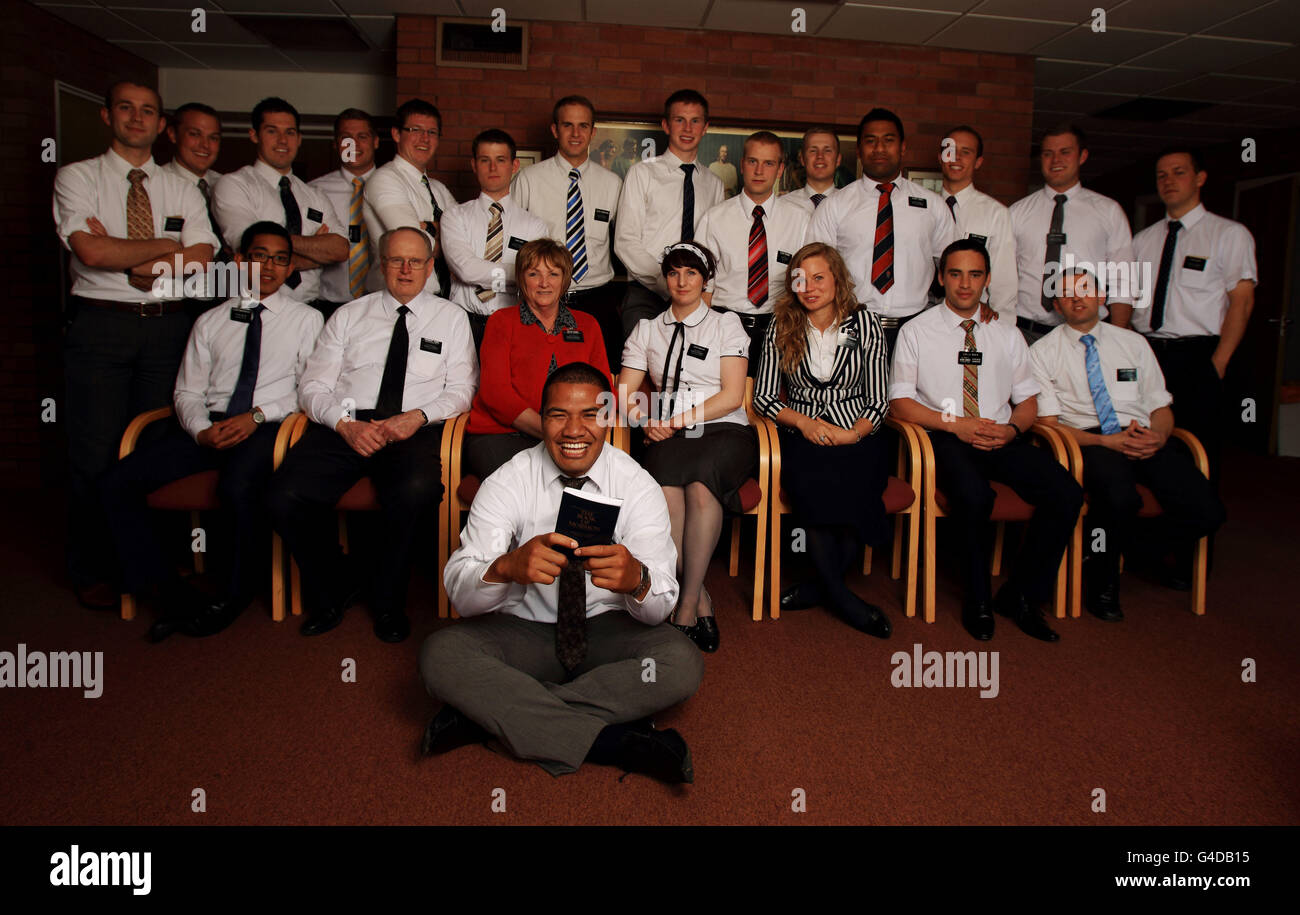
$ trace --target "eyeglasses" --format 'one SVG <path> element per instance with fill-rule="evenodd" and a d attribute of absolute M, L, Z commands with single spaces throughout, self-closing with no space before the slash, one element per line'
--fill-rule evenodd
<path fill-rule="evenodd" d="M 254 250 L 249 252 L 247 256 L 249 260 L 259 263 L 263 263 L 270 262 L 278 266 L 288 266 L 291 264 L 292 256 L 284 253 L 271 255 L 264 251 L 260 250 Z"/>
<path fill-rule="evenodd" d="M 414 258 L 388 257 L 384 259 L 385 264 L 399 268 L 407 266 L 414 270 L 419 270 L 428 262 L 429 258 Z"/>
<path fill-rule="evenodd" d="M 416 126 L 409 126 L 401 128 L 401 130 L 411 136 L 416 137 L 421 135 L 436 139 L 440 133 L 440 128 L 424 128 Z"/>

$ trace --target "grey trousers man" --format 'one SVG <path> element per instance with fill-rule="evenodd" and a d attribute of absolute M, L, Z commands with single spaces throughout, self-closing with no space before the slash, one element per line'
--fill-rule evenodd
<path fill-rule="evenodd" d="M 498 613 L 469 618 L 432 634 L 423 644 L 420 656 L 420 674 L 430 695 L 454 707 L 492 734 L 516 757 L 535 760 L 552 776 L 576 772 L 604 726 L 634 721 L 679 703 L 694 694 L 704 674 L 703 657 L 689 639 L 668 623 L 650 627 L 622 612 L 610 611 L 587 619 L 587 656 L 570 677 L 555 655 L 555 625 Z"/>

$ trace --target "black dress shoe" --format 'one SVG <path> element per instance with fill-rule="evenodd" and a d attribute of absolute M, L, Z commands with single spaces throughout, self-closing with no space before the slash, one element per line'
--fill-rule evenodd
<path fill-rule="evenodd" d="M 852 595 L 852 603 L 844 606 L 837 606 L 832 608 L 833 613 L 854 628 L 878 638 L 885 639 L 889 638 L 892 632 L 892 627 L 887 617 L 881 609 L 860 599 L 856 595 Z"/>
<path fill-rule="evenodd" d="M 1122 621 L 1124 617 L 1120 606 L 1118 584 L 1113 582 L 1106 586 L 1094 589 L 1085 589 L 1085 608 L 1094 616 L 1104 621 L 1111 622 Z"/>
<path fill-rule="evenodd" d="M 400 643 L 408 637 L 410 632 L 410 626 L 408 618 L 403 611 L 392 611 L 377 615 L 374 621 L 373 630 L 376 636 L 382 641 L 389 643 Z"/>
<path fill-rule="evenodd" d="M 705 616 L 698 618 L 688 635 L 701 651 L 708 653 L 716 652 L 719 646 L 720 636 L 718 627 L 714 616 Z"/>
<path fill-rule="evenodd" d="M 621 736 L 613 763 L 626 771 L 645 774 L 668 784 L 693 783 L 694 779 L 693 766 L 690 751 L 681 735 L 675 729 L 651 730 L 628 729 Z"/>
<path fill-rule="evenodd" d="M 229 598 L 224 600 L 212 602 L 203 608 L 198 614 L 191 618 L 183 630 L 187 636 L 202 638 L 214 635 L 229 627 L 251 602 L 251 598 Z"/>
<path fill-rule="evenodd" d="M 191 622 L 188 618 L 174 615 L 163 617 L 155 621 L 150 627 L 147 634 L 147 638 L 152 644 L 161 642 L 176 632 L 180 631 Z"/>
<path fill-rule="evenodd" d="M 819 587 L 810 582 L 805 582 L 790 587 L 782 591 L 779 600 L 779 611 L 784 612 L 793 612 L 824 605 L 824 600 Z"/>
<path fill-rule="evenodd" d="M 1047 642 L 1059 642 L 1059 635 L 1046 624 L 1041 608 L 1032 607 L 1024 596 L 1010 591 L 1004 587 L 998 594 L 995 600 L 995 608 L 997 612 L 1012 619 L 1024 633 L 1034 638 Z"/>
<path fill-rule="evenodd" d="M 424 731 L 421 744 L 421 753 L 425 756 L 438 755 L 474 743 L 484 743 L 492 737 L 483 728 L 450 705 L 444 705 Z"/>
<path fill-rule="evenodd" d="M 991 606 L 989 600 L 968 602 L 963 606 L 962 617 L 962 622 L 968 633 L 978 640 L 983 641 L 990 640 L 994 634 L 995 622 Z"/>
<path fill-rule="evenodd" d="M 300 629 L 301 634 L 305 636 L 313 636 L 325 633 L 338 626 L 343 621 L 345 610 L 341 607 L 333 606 L 322 611 L 310 614 L 303 623 Z"/>
<path fill-rule="evenodd" d="M 120 596 L 116 589 L 104 582 L 96 582 L 86 585 L 76 585 L 74 589 L 78 602 L 87 609 L 99 611 L 117 609 L 120 605 Z"/>

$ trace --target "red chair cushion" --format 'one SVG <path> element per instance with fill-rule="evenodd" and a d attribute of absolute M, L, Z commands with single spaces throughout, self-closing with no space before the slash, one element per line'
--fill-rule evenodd
<path fill-rule="evenodd" d="M 1136 489 L 1141 498 L 1142 504 L 1137 516 L 1146 518 L 1159 516 L 1163 514 L 1163 510 L 1151 490 L 1142 484 L 1137 484 Z"/>
<path fill-rule="evenodd" d="M 218 471 L 210 470 L 197 473 L 166 484 L 148 495 L 147 504 L 152 508 L 166 510 L 195 510 L 214 509 L 219 506 L 217 495 Z"/>
<path fill-rule="evenodd" d="M 1023 500 L 1008 485 L 994 481 L 990 484 L 995 493 L 995 501 L 990 520 L 999 521 L 1027 521 L 1033 516 L 1033 506 Z M 949 512 L 949 503 L 942 491 L 935 490 L 935 501 L 940 510 L 946 514 Z"/>
<path fill-rule="evenodd" d="M 755 509 L 760 503 L 762 496 L 762 491 L 759 483 L 756 479 L 750 478 L 740 487 L 739 494 L 742 510 L 747 513 Z"/>
<path fill-rule="evenodd" d="M 886 488 L 883 494 L 883 498 L 886 514 L 894 514 L 902 512 L 909 508 L 917 498 L 916 494 L 904 480 L 892 476 L 888 479 Z M 778 498 L 783 509 L 792 510 L 786 490 L 782 487 L 779 492 Z"/>
<path fill-rule="evenodd" d="M 457 494 L 463 508 L 468 508 L 472 503 L 481 485 L 480 479 L 475 476 L 469 475 L 463 477 L 457 490 Z"/>
<path fill-rule="evenodd" d="M 369 477 L 363 477 L 342 496 L 337 504 L 337 509 L 341 511 L 376 511 L 380 508 L 374 487 Z"/>

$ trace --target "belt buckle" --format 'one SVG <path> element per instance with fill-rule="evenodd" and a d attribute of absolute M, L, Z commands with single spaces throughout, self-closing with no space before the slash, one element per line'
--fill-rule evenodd
<path fill-rule="evenodd" d="M 159 317 L 163 316 L 163 302 L 159 300 L 153 301 L 145 301 L 139 303 L 139 317 Z M 151 308 L 156 310 L 151 311 Z"/>

